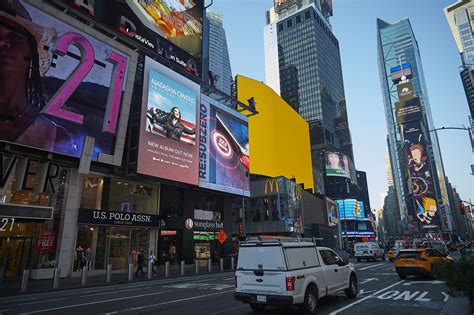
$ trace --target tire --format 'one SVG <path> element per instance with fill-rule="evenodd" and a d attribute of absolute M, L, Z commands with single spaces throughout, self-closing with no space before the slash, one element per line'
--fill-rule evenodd
<path fill-rule="evenodd" d="M 399 278 L 403 280 L 404 279 L 406 279 L 406 275 L 398 273 Z"/>
<path fill-rule="evenodd" d="M 346 289 L 344 291 L 347 297 L 352 299 L 356 297 L 357 297 L 358 292 L 358 288 L 357 279 L 355 275 L 355 274 L 352 273 L 349 280 L 349 287 Z"/>
<path fill-rule="evenodd" d="M 259 304 L 251 303 L 249 304 L 252 310 L 255 311 L 264 311 L 265 309 L 265 305 Z"/>
<path fill-rule="evenodd" d="M 377 259 L 375 253 L 373 257 L 372 256 L 372 261 L 375 262 L 376 262 Z"/>
<path fill-rule="evenodd" d="M 316 314 L 316 313 L 318 306 L 319 298 L 318 293 L 316 289 L 313 285 L 309 285 L 311 286 L 308 286 L 305 293 L 304 302 L 303 304 L 299 306 L 300 311 L 302 311 L 304 315 L 309 315 Z"/>
<path fill-rule="evenodd" d="M 357 258 L 357 262 L 360 263 L 361 261 L 361 259 L 359 258 Z"/>

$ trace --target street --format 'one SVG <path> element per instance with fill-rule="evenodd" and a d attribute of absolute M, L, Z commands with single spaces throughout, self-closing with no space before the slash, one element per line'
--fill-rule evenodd
<path fill-rule="evenodd" d="M 2 298 L 0 300 L 0 314 L 32 314 L 37 313 L 60 314 L 191 314 L 253 314 L 248 305 L 235 301 L 233 297 L 234 287 L 234 273 L 225 273 L 149 281 L 143 282 L 92 288 L 67 290 Z M 419 314 L 438 314 L 449 299 L 448 289 L 444 282 L 430 279 L 409 277 L 404 280 L 399 280 L 391 261 L 379 261 L 354 263 L 358 276 L 360 293 L 356 299 L 347 299 L 344 294 L 320 299 L 318 314 L 407 314 L 411 312 Z M 267 308 L 265 314 L 298 314 L 296 309 Z"/>

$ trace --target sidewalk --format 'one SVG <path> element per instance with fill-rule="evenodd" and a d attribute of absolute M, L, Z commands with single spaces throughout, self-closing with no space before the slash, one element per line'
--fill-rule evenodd
<path fill-rule="evenodd" d="M 82 288 L 90 287 L 105 286 L 119 284 L 148 281 L 147 274 L 147 268 L 143 267 L 145 274 L 143 277 L 140 273 L 137 278 L 133 273 L 133 280 L 128 282 L 128 272 L 124 273 L 112 273 L 110 282 L 106 283 L 106 276 L 105 272 L 100 275 L 89 275 L 87 278 L 87 284 L 84 286 L 81 285 L 81 273 L 77 272 L 74 272 L 72 277 L 64 278 L 60 279 L 58 289 L 53 289 L 53 279 L 41 280 L 29 280 L 26 293 L 20 293 L 21 279 L 17 281 L 6 281 L 0 284 L 0 297 L 15 296 L 15 295 L 33 293 L 45 292 L 58 290 Z M 181 276 L 180 271 L 180 265 L 170 265 L 168 278 L 172 278 L 195 276 L 195 264 L 185 265 L 185 269 L 184 276 Z M 155 266 L 156 275 L 149 280 L 161 279 L 165 278 L 165 265 L 161 266 Z M 209 274 L 208 266 L 200 266 L 198 275 Z M 211 273 L 220 273 L 220 263 L 213 263 Z M 224 268 L 224 272 L 229 272 L 232 270 Z"/>

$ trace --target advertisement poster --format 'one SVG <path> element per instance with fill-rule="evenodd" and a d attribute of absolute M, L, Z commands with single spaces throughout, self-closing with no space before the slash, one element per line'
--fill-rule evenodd
<path fill-rule="evenodd" d="M 249 147 L 248 122 L 246 117 L 211 99 L 201 94 L 200 117 L 199 150 L 199 186 L 205 188 L 241 195 L 250 196 L 249 167 L 250 160 L 249 155 Z"/>
<path fill-rule="evenodd" d="M 336 200 L 337 205 L 338 203 L 339 211 L 339 216 L 341 220 L 348 219 L 361 219 L 365 218 L 365 214 L 364 203 L 355 199 L 346 199 L 344 200 Z"/>
<path fill-rule="evenodd" d="M 87 135 L 96 139 L 91 158 L 97 161 L 99 153 L 114 154 L 116 136 L 130 56 L 44 12 L 26 1 L 13 0 L 0 11 L 0 34 L 6 34 L 2 39 L 9 50 L 1 49 L 0 58 L 0 140 L 12 142 L 49 151 L 77 157 L 81 155 L 84 140 Z"/>
<path fill-rule="evenodd" d="M 38 252 L 48 253 L 49 252 L 55 252 L 56 248 L 56 232 L 53 230 L 45 230 L 41 232 L 43 233 L 38 234 L 38 237 L 36 243 L 35 251 Z"/>
<path fill-rule="evenodd" d="M 403 124 L 407 122 L 421 120 L 422 116 L 420 100 L 418 97 L 413 98 L 409 99 L 403 101 L 395 102 L 396 114 L 396 120 L 397 124 Z"/>
<path fill-rule="evenodd" d="M 157 53 L 188 71 L 196 76 L 201 77 L 202 28 L 203 13 L 204 11 L 203 0 L 127 0 L 123 1 L 113 0 L 101 1 L 95 0 L 62 0 L 62 2 L 68 3 L 71 8 L 78 10 L 107 25 L 134 41 L 144 49 Z"/>
<path fill-rule="evenodd" d="M 339 222 L 338 209 L 338 204 L 329 199 L 326 199 L 327 212 L 328 216 L 328 224 L 331 228 L 332 227 L 338 226 Z"/>
<path fill-rule="evenodd" d="M 416 211 L 412 214 L 413 219 L 417 218 L 422 224 L 433 225 L 439 225 L 438 218 L 435 216 L 437 212 L 437 205 L 434 192 L 432 173 L 431 167 L 429 163 L 428 153 L 421 123 L 420 121 L 415 121 L 403 125 L 404 146 L 407 158 L 411 181 L 412 189 Z"/>
<path fill-rule="evenodd" d="M 397 84 L 397 91 L 399 99 L 399 101 L 403 101 L 414 98 L 415 96 L 413 89 L 413 85 L 411 81 L 407 81 L 407 82 Z"/>
<path fill-rule="evenodd" d="M 146 57 L 145 64 L 140 135 L 137 172 L 146 175 L 197 185 L 198 179 L 199 146 L 195 137 L 199 132 L 197 120 L 200 91 L 199 85 L 183 77 L 170 69 L 151 59 Z"/>
<path fill-rule="evenodd" d="M 350 166 L 349 158 L 345 155 L 341 153 L 337 152 L 326 152 L 326 176 L 335 176 L 351 178 Z"/>

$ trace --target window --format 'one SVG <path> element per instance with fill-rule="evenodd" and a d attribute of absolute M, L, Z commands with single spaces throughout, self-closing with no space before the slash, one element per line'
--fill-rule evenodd
<path fill-rule="evenodd" d="M 299 15 L 297 16 L 296 17 L 296 22 L 297 24 L 301 22 L 301 16 Z"/>
<path fill-rule="evenodd" d="M 292 26 L 292 20 L 288 20 L 287 22 L 287 26 L 288 28 Z"/>
<path fill-rule="evenodd" d="M 310 17 L 310 11 L 309 10 L 305 12 L 305 19 L 309 19 Z"/>
<path fill-rule="evenodd" d="M 331 250 L 320 250 L 320 253 L 325 264 L 326 265 L 332 265 L 336 264 L 340 261 L 342 261 L 342 260 L 336 253 Z"/>
<path fill-rule="evenodd" d="M 283 24 L 279 24 L 278 26 L 278 30 L 279 32 L 283 31 Z"/>

